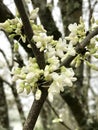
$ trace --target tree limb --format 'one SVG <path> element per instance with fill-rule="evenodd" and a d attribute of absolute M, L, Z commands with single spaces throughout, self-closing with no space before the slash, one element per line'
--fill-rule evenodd
<path fill-rule="evenodd" d="M 48 94 L 47 89 L 48 88 L 42 88 L 41 91 L 42 89 L 42 94 L 40 99 L 38 100 L 35 99 L 32 105 L 29 113 L 26 121 L 24 125 L 24 126 L 23 130 L 33 130 L 36 122 L 41 109 L 43 104 L 45 101 Z"/>
<path fill-rule="evenodd" d="M 86 37 L 81 43 L 77 43 L 76 47 L 75 48 L 76 52 L 78 53 L 82 53 L 84 48 L 89 44 L 91 38 L 92 38 L 96 35 L 98 34 L 98 28 L 96 28 L 96 29 L 89 33 Z M 76 56 L 77 55 L 73 56 L 68 55 L 68 56 L 61 64 L 61 66 L 65 66 L 68 67 L 71 62 Z"/>
<path fill-rule="evenodd" d="M 39 99 L 41 100 L 36 101 L 38 100 L 34 100 L 34 102 L 32 106 L 26 122 L 24 126 L 24 129 L 22 130 L 33 130 L 34 127 L 38 116 L 41 108 L 43 104 L 46 99 L 47 95 L 47 91 L 46 88 L 41 88 L 43 89 L 41 98 Z M 80 103 L 79 100 L 77 97 L 73 98 L 71 94 L 67 93 L 69 94 L 66 95 L 62 93 L 63 94 L 61 94 L 64 99 L 66 98 L 65 102 L 66 100 L 68 104 L 71 108 L 73 105 L 73 113 L 77 113 L 76 116 L 76 120 L 78 120 L 81 118 L 79 117 L 88 117 L 85 115 L 85 111 L 83 109 L 80 114 L 80 111 L 82 107 L 81 101 Z M 96 29 L 89 34 L 88 35 L 81 43 L 77 44 L 77 45 L 75 49 L 76 49 L 76 52 L 81 53 L 82 51 L 85 47 L 85 46 L 89 44 L 90 39 L 94 36 L 98 34 L 98 28 Z M 62 66 L 64 65 L 68 67 L 71 62 L 75 57 L 76 56 L 68 56 L 68 59 L 64 61 L 61 65 Z M 80 126 L 81 125 L 85 124 L 83 123 L 86 122 L 86 118 L 85 119 L 83 118 L 83 122 L 80 122 Z M 78 109 L 79 107 L 78 111 L 75 106 L 75 105 L 75 103 Z M 81 116 L 78 116 L 79 115 L 81 114 Z"/>
<path fill-rule="evenodd" d="M 41 108 L 47 96 L 47 91 L 44 87 L 43 89 L 41 99 L 37 101 L 35 100 L 33 104 L 30 112 L 28 116 L 29 118 L 30 116 L 30 121 L 28 117 L 27 119 L 27 122 L 25 123 L 24 130 L 32 130 L 33 129 L 38 116 Z M 27 15 L 25 14 L 24 16 L 25 11 L 23 7 L 22 9 L 23 6 L 21 6 L 21 0 L 15 0 L 17 4 L 17 9 L 19 5 L 19 8 L 20 6 L 19 11 L 21 15 L 22 20 L 24 25 L 26 36 L 27 34 L 28 39 L 32 46 L 33 53 L 34 52 L 35 52 L 35 58 L 37 55 L 38 54 L 34 51 L 36 51 L 36 46 L 33 44 L 31 42 L 31 39 L 33 35 L 33 33 L 30 28 L 31 28 L 30 26 L 30 22 L 28 25 L 28 19 Z M 88 43 L 91 38 L 98 33 L 98 29 L 97 28 L 97 33 L 92 35 L 89 35 L 89 36 L 87 41 L 87 37 L 84 43 L 83 41 L 84 46 L 82 46 L 79 44 L 80 45 L 79 48 L 77 44 L 76 48 L 76 52 L 80 52 L 79 53 L 81 52 L 81 48 L 82 50 Z M 74 58 L 73 56 L 69 56 L 68 61 L 67 60 L 62 63 L 61 66 L 63 65 L 67 66 Z M 28 124 L 32 125 L 33 124 L 33 127 L 30 129 L 27 127 L 27 123 Z M 37 57 L 39 59 L 36 61 L 40 60 L 38 61 L 42 60 Z M 43 67 L 43 61 L 42 63 L 42 69 Z M 25 25 L 26 23 L 27 25 L 26 27 Z M 28 26 L 30 27 L 28 30 Z M 26 16 L 25 18 L 22 17 Z M 43 59 L 42 56 L 41 58 Z M 33 119 L 33 123 L 32 122 Z M 85 43 L 87 44 L 84 44 Z"/>
<path fill-rule="evenodd" d="M 28 15 L 24 6 L 24 4 L 23 0 L 14 0 L 18 10 L 23 23 L 24 30 L 28 40 L 31 45 L 33 52 L 36 58 L 38 64 L 41 69 L 44 69 L 45 65 L 44 54 L 44 52 L 40 52 L 38 48 L 36 46 L 34 42 L 32 42 L 33 32 L 31 25 L 29 20 Z"/>

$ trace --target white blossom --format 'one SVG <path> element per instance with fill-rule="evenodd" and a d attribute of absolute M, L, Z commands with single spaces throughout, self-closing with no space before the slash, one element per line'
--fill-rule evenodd
<path fill-rule="evenodd" d="M 80 26 L 79 24 L 79 27 L 76 23 L 74 24 L 70 24 L 68 28 L 69 28 L 70 32 L 69 36 L 62 39 L 60 38 L 58 41 L 54 40 L 53 41 L 53 36 L 47 36 L 46 31 L 43 27 L 42 25 L 35 25 L 33 21 L 32 26 L 34 34 L 32 40 L 33 41 L 34 41 L 36 46 L 39 50 L 44 52 L 46 66 L 45 67 L 43 70 L 39 68 L 39 66 L 35 58 L 29 58 L 28 62 L 25 67 L 19 68 L 17 67 L 13 72 L 14 76 L 14 80 L 21 80 L 21 82 L 19 84 L 20 90 L 18 91 L 23 92 L 25 89 L 28 95 L 31 91 L 34 93 L 35 93 L 35 99 L 38 100 L 40 99 L 41 95 L 41 91 L 39 88 L 39 81 L 45 82 L 50 81 L 51 83 L 48 90 L 49 95 L 48 93 L 49 100 L 53 101 L 53 97 L 63 91 L 65 86 L 70 87 L 72 87 L 74 81 L 76 81 L 76 79 L 74 76 L 74 70 L 73 72 L 72 68 L 68 68 L 64 67 L 64 66 L 60 68 L 60 63 L 69 55 L 75 56 L 76 53 L 74 47 L 79 40 L 77 33 L 82 35 L 81 31 L 82 25 Z M 37 15 L 36 12 L 39 10 L 35 10 L 32 15 L 32 19 L 35 19 Z M 67 44 L 66 40 L 69 40 L 69 44 Z M 59 73 L 55 71 L 59 69 Z M 20 37 L 23 37 L 23 40 L 26 38 L 22 36 Z M 18 26 L 20 26 L 19 24 Z M 20 31 L 19 29 L 18 31 Z"/>
<path fill-rule="evenodd" d="M 53 95 L 54 97 L 55 95 L 60 93 L 60 91 L 64 91 L 64 87 L 67 86 L 72 87 L 74 81 L 76 81 L 76 78 L 72 76 L 74 76 L 74 70 L 73 72 L 72 68 L 65 68 L 64 66 L 62 67 L 61 68 L 61 73 L 59 74 L 55 72 L 51 73 L 51 74 L 53 81 L 50 86 L 48 90 L 49 94 L 48 96 L 50 101 L 54 100 L 53 99 Z"/>
<path fill-rule="evenodd" d="M 48 44 L 47 49 L 45 53 L 45 57 L 47 61 L 47 58 L 50 58 L 56 55 L 56 51 L 54 47 L 50 45 L 49 46 Z"/>
<path fill-rule="evenodd" d="M 77 23 L 73 23 L 75 24 L 70 24 L 68 27 L 69 31 L 76 33 L 78 25 L 77 27 Z"/>
<path fill-rule="evenodd" d="M 56 45 L 56 55 L 60 57 L 61 59 L 64 55 L 64 52 L 68 51 L 67 50 L 67 46 L 66 41 L 64 38 L 63 40 L 60 38 Z"/>

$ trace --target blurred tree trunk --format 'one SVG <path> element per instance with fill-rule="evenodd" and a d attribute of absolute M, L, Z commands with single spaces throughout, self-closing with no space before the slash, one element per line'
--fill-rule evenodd
<path fill-rule="evenodd" d="M 82 0 L 74 0 L 76 1 L 70 0 L 59 0 L 59 3 L 58 3 L 60 7 L 61 11 L 62 17 L 64 28 L 65 35 L 68 35 L 69 31 L 68 30 L 68 26 L 70 23 L 74 23 L 74 22 L 78 23 L 79 21 L 80 16 L 82 16 Z"/>
<path fill-rule="evenodd" d="M 2 127 L 7 129 L 8 130 L 9 130 L 9 124 L 8 111 L 6 99 L 5 92 L 4 94 L 3 82 L 1 78 L 0 79 L 0 101 L 1 99 L 0 104 L 0 124 Z"/>

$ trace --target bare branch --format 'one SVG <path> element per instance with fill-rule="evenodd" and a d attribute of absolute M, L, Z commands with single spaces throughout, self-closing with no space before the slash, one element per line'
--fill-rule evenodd
<path fill-rule="evenodd" d="M 40 99 L 38 100 L 35 99 L 32 105 L 29 113 L 26 121 L 24 125 L 24 126 L 23 130 L 33 130 L 37 119 L 39 114 L 44 102 L 45 102 L 47 95 L 48 95 L 47 88 L 42 88 L 41 91 L 42 89 L 42 94 Z"/>
<path fill-rule="evenodd" d="M 90 89 L 94 97 L 94 99 L 97 95 L 94 91 L 92 87 L 90 87 Z"/>
<path fill-rule="evenodd" d="M 95 3 L 92 5 L 91 4 L 91 0 L 88 0 L 88 2 L 89 6 L 88 4 L 89 12 L 89 19 L 88 22 L 90 27 L 90 21 L 92 16 L 94 12 L 95 7 L 98 2 L 97 0 L 93 2 Z"/>
<path fill-rule="evenodd" d="M 8 8 L 3 2 L 3 0 L 0 0 L 0 21 L 1 23 L 5 21 L 6 19 L 10 19 L 14 18 L 14 16 Z"/>

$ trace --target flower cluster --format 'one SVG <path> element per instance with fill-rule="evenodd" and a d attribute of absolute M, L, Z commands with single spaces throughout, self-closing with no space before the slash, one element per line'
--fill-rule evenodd
<path fill-rule="evenodd" d="M 66 42 L 66 41 L 65 37 L 64 39 L 59 38 L 61 39 L 57 40 L 59 41 L 53 40 L 53 36 L 47 36 L 46 31 L 46 29 L 45 31 L 42 25 L 34 25 L 33 23 L 32 27 L 34 32 L 34 36 L 33 36 L 32 40 L 35 41 L 37 48 L 41 49 L 40 50 L 40 51 L 44 51 L 46 63 L 48 70 L 51 72 L 57 69 L 58 69 L 58 66 L 59 68 L 61 62 L 65 59 L 67 55 L 73 55 L 73 57 L 76 53 L 72 43 L 69 44 L 69 46 Z"/>
<path fill-rule="evenodd" d="M 76 78 L 74 76 L 74 72 L 72 68 L 65 68 L 64 66 L 62 67 L 61 68 L 60 74 L 59 74 L 55 72 L 51 73 L 51 78 L 52 76 L 53 81 L 50 86 L 48 90 L 49 94 L 48 97 L 49 95 L 49 100 L 52 101 L 53 101 L 53 97 L 55 94 L 59 94 L 61 92 L 59 91 L 64 91 L 64 86 L 67 86 L 72 87 L 74 81 L 76 81 Z"/>
<path fill-rule="evenodd" d="M 67 44 L 65 39 L 61 39 L 61 37 L 57 42 L 55 39 L 54 41 L 52 36 L 48 36 L 46 35 L 46 31 L 43 27 L 42 25 L 35 25 L 33 22 L 32 26 L 34 34 L 32 40 L 35 41 L 37 48 L 41 49 L 40 50 L 40 51 L 44 51 L 46 65 L 44 70 L 39 69 L 38 65 L 35 59 L 36 58 L 29 58 L 28 64 L 22 68 L 16 68 L 13 72 L 14 76 L 13 79 L 19 81 L 19 91 L 21 92 L 25 90 L 27 91 L 27 93 L 31 92 L 31 91 L 35 93 L 35 96 L 37 100 L 40 98 L 41 94 L 41 92 L 39 88 L 39 81 L 44 82 L 52 81 L 52 83 L 50 85 L 48 90 L 49 94 L 49 98 L 52 102 L 54 95 L 59 93 L 64 90 L 64 86 L 72 86 L 74 81 L 77 79 L 75 78 L 74 77 L 74 73 L 72 69 L 70 68 L 61 67 L 60 66 L 60 63 L 65 59 L 67 55 L 75 55 L 75 53 L 76 53 L 72 44 L 70 42 L 70 45 Z M 59 66 L 60 68 L 60 70 L 58 74 L 56 71 L 58 69 L 59 69 Z"/>
<path fill-rule="evenodd" d="M 97 71 L 98 71 L 98 66 L 96 66 L 96 65 L 91 63 L 87 60 L 89 56 L 94 57 L 92 58 L 98 59 L 98 35 L 94 36 L 94 37 L 90 39 L 90 43 L 86 48 L 86 52 L 84 56 L 84 60 L 88 66 Z M 98 28 L 98 20 L 95 20 L 92 16 L 91 20 L 91 24 L 89 32 L 90 31 L 92 31 L 96 28 Z"/>
<path fill-rule="evenodd" d="M 37 63 L 35 58 L 29 58 L 28 63 L 27 65 L 21 68 L 20 69 L 19 67 L 13 68 L 12 72 L 14 75 L 13 77 L 13 81 L 16 81 L 17 80 L 19 85 L 18 90 L 19 92 L 23 92 L 25 89 L 28 95 L 32 90 L 33 93 L 37 92 L 37 96 L 39 91 L 38 87 L 38 83 L 37 85 L 39 78 L 40 80 L 43 73 L 43 70 L 39 69 L 39 67 Z M 38 100 L 38 95 L 37 98 Z"/>
<path fill-rule="evenodd" d="M 90 29 L 93 30 L 96 28 L 98 28 L 98 20 L 95 20 L 93 16 L 91 19 L 91 25 Z"/>
<path fill-rule="evenodd" d="M 84 22 L 82 18 L 80 18 L 80 22 L 78 25 L 77 23 L 71 24 L 68 26 L 68 28 L 70 32 L 69 36 L 65 37 L 65 39 L 69 41 L 69 46 L 70 44 L 75 46 L 76 44 L 81 43 L 81 42 L 86 36 L 87 34 L 88 36 L 89 31 L 92 31 L 96 28 L 98 28 L 98 20 L 95 20 L 93 17 L 91 20 L 91 24 L 90 29 L 87 33 L 86 31 Z M 85 63 L 88 65 L 93 69 L 98 70 L 98 67 L 97 67 L 94 65 L 88 62 L 88 57 L 90 56 L 94 56 L 92 57 L 98 58 L 98 46 L 96 46 L 96 44 L 98 41 L 98 36 L 93 36 L 95 37 L 91 38 L 90 43 L 86 46 L 85 50 L 87 50 L 82 54 L 78 54 L 74 59 L 71 64 L 72 66 L 79 67 L 81 63 L 81 61 L 87 62 Z"/>
<path fill-rule="evenodd" d="M 80 24 L 77 25 L 77 23 L 71 24 L 68 26 L 68 28 L 70 32 L 69 36 L 66 37 L 66 40 L 69 40 L 71 44 L 72 42 L 73 45 L 77 45 L 76 44 L 81 42 L 86 36 L 85 26 L 84 22 L 82 18 L 80 18 Z"/>
<path fill-rule="evenodd" d="M 19 92 L 24 92 L 22 91 L 26 90 L 27 94 L 31 92 L 35 93 L 35 97 L 38 101 L 39 100 L 41 95 L 41 91 L 39 87 L 40 85 L 45 83 L 47 82 L 51 83 L 48 90 L 49 94 L 49 98 L 52 102 L 54 95 L 60 93 L 60 91 L 64 91 L 64 87 L 67 86 L 71 87 L 76 79 L 74 76 L 74 72 L 72 68 L 67 68 L 63 66 L 61 67 L 60 65 L 63 61 L 69 55 L 75 56 L 76 54 L 74 47 L 83 40 L 86 36 L 85 26 L 83 21 L 81 17 L 80 19 L 80 23 L 79 24 L 73 23 L 75 24 L 70 24 L 68 28 L 70 32 L 69 36 L 68 36 L 63 39 L 60 38 L 58 41 L 53 39 L 53 36 L 47 36 L 46 31 L 43 27 L 42 25 L 36 25 L 34 22 L 34 20 L 37 16 L 38 9 L 35 9 L 31 14 L 30 18 L 32 27 L 34 34 L 34 35 L 32 38 L 37 48 L 39 48 L 39 50 L 44 52 L 45 62 L 46 65 L 44 69 L 40 69 L 35 58 L 32 58 L 30 57 L 26 66 L 24 66 L 21 68 L 18 67 L 13 69 L 12 73 L 14 74 L 13 79 L 15 82 L 17 79 L 19 87 Z M 17 18 L 12 20 L 7 20 L 5 23 L 1 24 L 0 23 L 0 27 L 12 35 L 20 35 L 23 41 L 25 42 L 26 35 L 22 35 L 22 25 L 21 20 L 20 20 Z M 87 59 L 87 56 L 91 53 L 97 57 L 98 56 L 94 54 L 96 53 L 98 49 L 95 47 L 95 43 L 97 38 L 93 37 L 95 38 L 90 41 L 91 44 L 87 46 L 86 50 L 87 52 L 82 55 L 83 54 L 78 54 L 76 58 L 72 61 L 76 68 L 77 67 L 80 65 L 81 61 Z M 15 51 L 17 51 L 18 47 L 16 43 L 15 46 Z M 13 32 L 15 32 L 16 33 L 11 33 Z M 68 41 L 69 43 L 65 42 Z M 91 49 L 94 48 L 96 49 Z"/>
<path fill-rule="evenodd" d="M 5 30 L 8 34 L 9 32 L 9 37 L 12 38 L 17 35 L 20 35 L 21 38 L 24 43 L 25 43 L 26 39 L 26 37 L 24 33 L 23 32 L 23 26 L 22 22 L 20 18 L 17 17 L 13 19 L 9 19 L 4 22 L 5 23 L 0 23 L 0 29 Z M 37 8 L 33 10 L 30 15 L 30 22 L 33 23 L 34 23 L 34 21 L 37 17 L 37 13 L 39 9 Z"/>
<path fill-rule="evenodd" d="M 16 32 L 16 34 L 20 34 L 21 33 L 20 30 L 21 26 L 22 28 L 22 24 L 20 20 L 18 20 L 20 19 L 16 17 L 16 18 L 11 20 L 9 19 L 4 22 L 5 23 L 0 23 L 0 29 L 2 29 L 9 33 Z"/>
<path fill-rule="evenodd" d="M 14 74 L 13 79 L 13 81 L 18 81 L 18 86 L 19 84 L 18 90 L 19 92 L 23 92 L 25 89 L 28 95 L 31 91 L 34 93 L 35 93 L 35 97 L 38 101 L 40 99 L 41 93 L 40 89 L 39 88 L 39 81 L 41 82 L 48 81 L 52 81 L 48 90 L 49 94 L 49 98 L 52 102 L 53 99 L 53 96 L 56 94 L 60 93 L 60 91 L 64 91 L 64 86 L 68 86 L 70 87 L 74 84 L 71 82 L 73 82 L 77 79 L 74 77 L 74 73 L 72 69 L 73 68 L 65 68 L 64 66 L 60 68 L 60 69 L 59 73 L 55 72 L 49 72 L 47 64 L 44 70 L 40 69 L 37 63 L 35 58 L 29 58 L 28 64 L 22 68 L 16 67 L 17 68 L 13 68 L 12 73 Z"/>
<path fill-rule="evenodd" d="M 22 24 L 21 20 L 17 17 L 13 19 L 9 19 L 4 22 L 5 23 L 0 23 L 0 29 L 4 30 L 10 34 L 9 36 L 12 38 L 17 35 L 20 35 L 23 40 L 23 38 L 21 28 L 22 28 Z"/>

